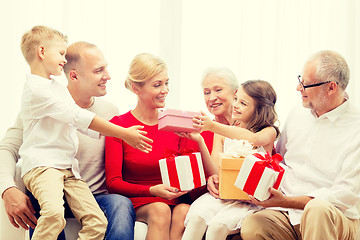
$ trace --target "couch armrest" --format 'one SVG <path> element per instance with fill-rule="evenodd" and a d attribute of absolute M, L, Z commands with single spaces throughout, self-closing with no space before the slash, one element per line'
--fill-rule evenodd
<path fill-rule="evenodd" d="M 147 228 L 147 224 L 142 222 L 136 221 L 135 223 L 134 236 L 134 240 L 145 240 L 147 232 L 148 226 Z"/>

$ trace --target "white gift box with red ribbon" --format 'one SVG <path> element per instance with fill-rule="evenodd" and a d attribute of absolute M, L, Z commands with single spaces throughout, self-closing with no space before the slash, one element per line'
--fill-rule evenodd
<path fill-rule="evenodd" d="M 200 187 L 206 184 L 205 176 L 201 157 L 201 154 L 198 152 L 186 155 L 176 156 L 170 156 L 164 159 L 159 160 L 160 170 L 163 183 L 169 186 L 177 188 L 182 191 L 186 191 L 191 190 L 195 188 Z"/>
<path fill-rule="evenodd" d="M 265 156 L 257 153 L 250 155 L 246 156 L 240 170 L 234 185 L 250 195 L 254 196 L 257 200 L 263 201 L 269 198 L 271 194 L 269 191 L 270 186 L 278 190 L 284 173 L 284 168 L 280 166 L 279 162 L 283 159 L 280 154 L 276 154 L 272 156 L 268 153 L 265 154 Z"/>

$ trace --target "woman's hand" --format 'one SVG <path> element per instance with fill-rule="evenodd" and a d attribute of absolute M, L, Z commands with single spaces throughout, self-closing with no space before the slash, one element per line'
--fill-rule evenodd
<path fill-rule="evenodd" d="M 198 143 L 202 141 L 203 139 L 203 138 L 199 132 L 175 132 L 175 134 L 181 137 L 187 138 L 191 140 L 196 141 Z"/>
<path fill-rule="evenodd" d="M 208 116 L 203 112 L 200 113 L 202 114 L 201 116 L 199 115 L 194 116 L 193 121 L 194 122 L 193 126 L 199 130 L 199 132 L 206 131 L 211 131 L 212 127 L 214 123 L 209 116 Z"/>
<path fill-rule="evenodd" d="M 179 191 L 179 189 L 162 184 L 158 184 L 149 188 L 150 193 L 154 196 L 160 197 L 165 199 L 170 200 L 177 198 L 187 193 L 187 191 Z"/>
<path fill-rule="evenodd" d="M 217 174 L 213 174 L 215 175 L 210 176 L 207 181 L 207 188 L 210 194 L 214 197 L 218 199 L 219 197 L 219 179 Z"/>

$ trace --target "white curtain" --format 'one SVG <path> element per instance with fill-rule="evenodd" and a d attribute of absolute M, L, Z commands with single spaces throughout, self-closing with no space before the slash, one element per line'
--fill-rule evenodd
<path fill-rule="evenodd" d="M 170 92 L 166 106 L 185 110 L 205 110 L 200 82 L 202 72 L 209 66 L 226 66 L 234 71 L 240 83 L 250 79 L 263 79 L 269 81 L 274 87 L 278 95 L 277 111 L 282 125 L 290 109 L 300 98 L 295 89 L 297 82 L 296 76 L 300 74 L 304 63 L 309 55 L 319 50 L 330 49 L 337 51 L 345 57 L 351 69 L 351 78 L 348 90 L 351 99 L 360 106 L 358 77 L 359 73 L 360 50 L 356 44 L 360 36 L 360 3 L 356 0 L 193 0 L 103 0 L 65 0 L 61 1 L 49 0 L 10 0 L 2 2 L 0 18 L 1 30 L 1 48 L 0 67 L 2 78 L 0 100 L 2 115 L 0 119 L 0 138 L 12 123 L 19 109 L 20 97 L 25 76 L 29 69 L 21 54 L 19 45 L 22 34 L 34 25 L 43 24 L 57 29 L 69 36 L 69 43 L 82 40 L 97 44 L 103 51 L 108 61 L 112 79 L 108 84 L 108 93 L 105 97 L 118 105 L 122 113 L 135 106 L 136 97 L 124 88 L 123 84 L 131 59 L 139 52 L 150 52 L 160 56 L 169 64 L 170 82 Z"/>
<path fill-rule="evenodd" d="M 351 98 L 360 106 L 360 98 L 358 97 L 360 89 L 358 81 L 359 75 L 359 63 L 360 51 L 358 46 L 360 29 L 359 24 L 359 14 L 360 8 L 359 1 L 353 0 L 344 1 L 340 0 L 251 0 L 240 1 L 234 0 L 217 1 L 200 0 L 196 1 L 183 1 L 181 73 L 180 93 L 181 107 L 186 108 L 192 102 L 200 102 L 202 98 L 201 94 L 193 94 L 190 100 L 186 95 L 193 83 L 200 79 L 202 70 L 211 65 L 227 66 L 235 72 L 240 83 L 250 79 L 263 79 L 268 81 L 273 85 L 278 95 L 277 110 L 282 126 L 291 107 L 300 99 L 300 95 L 295 89 L 298 82 L 296 76 L 300 74 L 304 63 L 311 54 L 320 50 L 329 49 L 337 51 L 343 55 L 349 64 L 352 74 L 348 91 Z M 197 93 L 201 92 L 197 85 Z M 183 84 L 186 80 L 187 84 Z"/>

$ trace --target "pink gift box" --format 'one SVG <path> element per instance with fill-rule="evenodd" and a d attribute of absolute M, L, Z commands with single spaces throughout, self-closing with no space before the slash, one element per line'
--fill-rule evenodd
<path fill-rule="evenodd" d="M 159 160 L 160 170 L 163 184 L 177 188 L 182 191 L 186 191 L 194 189 L 202 186 L 206 184 L 205 176 L 202 162 L 201 155 L 199 152 L 178 156 L 172 156 Z"/>
<path fill-rule="evenodd" d="M 202 114 L 198 112 L 184 111 L 172 109 L 167 109 L 159 113 L 159 120 L 158 129 L 163 131 L 178 132 L 192 132 L 197 129 L 193 127 L 193 122 L 192 120 L 195 115 L 200 115 Z"/>
<path fill-rule="evenodd" d="M 278 189 L 282 179 L 284 173 L 284 169 L 279 163 L 282 159 L 281 155 L 277 154 L 272 156 L 268 153 L 264 156 L 260 154 L 256 153 L 255 154 L 246 156 L 240 170 L 234 185 L 250 195 L 252 195 L 256 198 L 261 201 L 268 199 L 271 195 L 268 188 L 272 187 Z"/>

